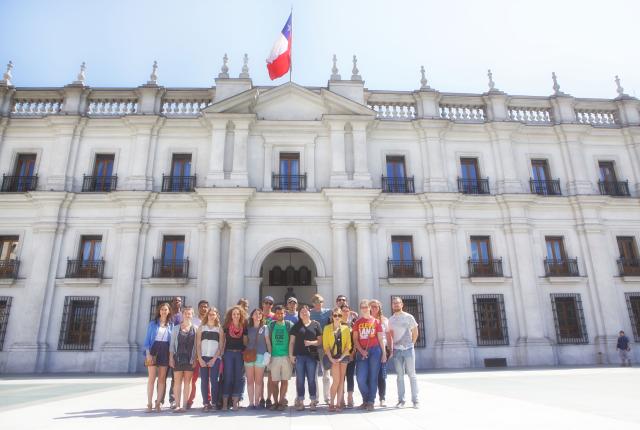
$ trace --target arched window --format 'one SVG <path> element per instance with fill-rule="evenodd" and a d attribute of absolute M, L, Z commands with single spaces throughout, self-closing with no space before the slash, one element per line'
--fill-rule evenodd
<path fill-rule="evenodd" d="M 285 271 L 286 281 L 285 285 L 290 286 L 296 285 L 296 270 L 292 267 L 294 266 L 288 266 Z"/>
<path fill-rule="evenodd" d="M 284 285 L 284 274 L 280 266 L 274 266 L 270 272 L 269 273 L 269 284 L 274 286 L 283 285 Z"/>
<path fill-rule="evenodd" d="M 299 270 L 299 279 L 300 285 L 310 285 L 311 283 L 311 271 L 305 266 L 301 266 Z"/>

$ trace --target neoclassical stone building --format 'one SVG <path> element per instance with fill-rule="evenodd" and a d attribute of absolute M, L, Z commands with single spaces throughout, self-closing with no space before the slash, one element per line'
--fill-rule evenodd
<path fill-rule="evenodd" d="M 85 85 L 84 66 L 75 82 L 62 88 L 14 88 L 10 66 L 0 82 L 0 171 L 3 175 L 0 197 L 0 372 L 134 372 L 142 369 L 140 349 L 153 305 L 176 294 L 192 305 L 204 297 L 221 310 L 246 296 L 254 307 L 266 293 L 282 301 L 289 288 L 302 302 L 318 291 L 331 305 L 337 293 L 347 294 L 354 306 L 360 298 L 380 298 L 388 314 L 391 296 L 400 295 L 420 323 L 419 368 L 616 363 L 616 333 L 623 328 L 632 339 L 637 358 L 640 350 L 640 264 L 637 245 L 640 232 L 640 102 L 619 89 L 616 99 L 578 99 L 561 92 L 554 75 L 553 96 L 511 96 L 498 90 L 489 75 L 489 90 L 482 94 L 453 94 L 431 89 L 422 73 L 421 87 L 413 92 L 368 90 L 355 68 L 351 79 L 341 79 L 336 66 L 326 87 L 303 87 L 291 82 L 273 87 L 254 87 L 245 65 L 239 78 L 231 78 L 225 64 L 212 88 L 165 88 L 157 83 L 156 66 L 148 83 L 136 88 L 93 88 Z"/>

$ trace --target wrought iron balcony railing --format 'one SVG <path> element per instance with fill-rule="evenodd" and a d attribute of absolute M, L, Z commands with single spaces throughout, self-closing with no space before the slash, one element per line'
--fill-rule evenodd
<path fill-rule="evenodd" d="M 189 259 L 157 259 L 153 259 L 152 277 L 157 278 L 188 278 L 189 266 Z"/>
<path fill-rule="evenodd" d="M 1 190 L 3 192 L 24 192 L 33 191 L 37 188 L 38 177 L 37 175 L 29 176 L 24 176 L 14 175 L 10 176 L 6 175 L 3 175 L 2 185 Z"/>
<path fill-rule="evenodd" d="M 489 183 L 488 178 L 482 179 L 468 179 L 458 178 L 458 189 L 460 193 L 467 194 L 482 195 L 486 194 L 490 194 Z"/>
<path fill-rule="evenodd" d="M 470 257 L 468 261 L 469 277 L 503 277 L 502 258 L 498 259 L 486 260 L 472 260 Z"/>
<path fill-rule="evenodd" d="M 553 180 L 538 180 L 530 179 L 530 188 L 532 193 L 542 195 L 561 195 L 560 183 L 559 179 Z"/>
<path fill-rule="evenodd" d="M 284 175 L 272 173 L 272 189 L 275 191 L 302 191 L 306 190 L 307 184 L 307 177 L 306 173 L 302 175 Z"/>
<path fill-rule="evenodd" d="M 600 193 L 603 195 L 626 197 L 630 196 L 628 181 L 600 181 L 598 182 Z"/>
<path fill-rule="evenodd" d="M 0 260 L 0 278 L 5 279 L 17 279 L 20 265 L 20 261 L 16 259 L 12 259 L 8 260 Z"/>
<path fill-rule="evenodd" d="M 117 186 L 117 175 L 109 176 L 88 176 L 84 175 L 83 178 L 82 192 L 106 192 L 115 191 Z"/>
<path fill-rule="evenodd" d="M 69 260 L 68 258 L 65 278 L 102 278 L 104 269 L 104 259 L 94 260 Z"/>
<path fill-rule="evenodd" d="M 617 260 L 619 271 L 621 276 L 640 276 L 640 259 L 631 259 L 621 258 Z"/>
<path fill-rule="evenodd" d="M 544 261 L 545 273 L 547 277 L 562 276 L 579 276 L 578 264 L 577 263 L 577 258 L 571 259 L 565 259 L 559 260 L 546 258 Z"/>
<path fill-rule="evenodd" d="M 388 193 L 415 193 L 414 182 L 414 177 L 388 177 L 382 176 L 382 191 Z"/>
<path fill-rule="evenodd" d="M 163 175 L 161 192 L 192 192 L 195 190 L 196 180 L 196 175 L 190 176 L 171 176 Z"/>
<path fill-rule="evenodd" d="M 419 278 L 423 277 L 422 266 L 422 259 L 416 260 L 396 260 L 388 259 L 388 278 Z"/>

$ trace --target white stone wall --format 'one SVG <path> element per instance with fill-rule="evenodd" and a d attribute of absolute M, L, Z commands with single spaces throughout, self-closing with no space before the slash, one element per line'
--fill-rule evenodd
<path fill-rule="evenodd" d="M 203 297 L 222 310 L 242 296 L 249 298 L 252 307 L 259 303 L 260 267 L 280 247 L 294 247 L 304 251 L 312 262 L 317 291 L 332 305 L 336 294 L 347 293 L 354 308 L 360 298 L 380 298 L 388 314 L 391 295 L 422 295 L 427 347 L 418 351 L 418 367 L 482 367 L 484 358 L 505 357 L 509 365 L 538 365 L 616 363 L 615 339 L 620 328 L 633 335 L 624 293 L 640 291 L 640 278 L 619 276 L 616 236 L 633 236 L 640 242 L 640 125 L 637 100 L 629 98 L 604 101 L 577 100 L 567 96 L 523 99 L 550 107 L 554 122 L 533 125 L 507 121 L 504 113 L 512 101 L 500 92 L 474 96 L 442 94 L 429 89 L 408 93 L 368 92 L 356 81 L 331 82 L 328 89 L 304 88 L 291 84 L 259 90 L 219 78 L 218 88 L 225 88 L 225 98 L 209 93 L 210 106 L 192 115 L 163 115 L 152 101 L 165 89 L 147 86 L 136 90 L 141 112 L 128 115 L 86 115 L 80 106 L 65 105 L 67 115 L 22 115 L 11 110 L 12 101 L 23 93 L 35 98 L 39 91 L 0 86 L 0 169 L 3 174 L 11 174 L 18 153 L 37 153 L 38 190 L 26 193 L 0 193 L 0 235 L 19 235 L 18 254 L 21 264 L 18 280 L 0 279 L 0 295 L 14 298 L 0 360 L 0 372 L 134 372 L 142 369 L 141 350 L 152 296 L 184 295 L 192 305 Z M 100 297 L 93 350 L 86 352 L 57 350 L 65 295 Z M 477 346 L 472 294 L 503 294 L 510 342 L 508 346 Z M 557 345 L 550 293 L 580 293 L 589 340 L 587 345 Z M 106 263 L 103 280 L 65 279 L 67 260 L 77 255 L 81 235 L 102 235 L 102 254 Z M 189 279 L 153 279 L 151 259 L 160 257 L 163 235 L 185 235 L 185 256 L 190 259 Z M 415 258 L 423 258 L 423 278 L 389 279 L 387 269 L 393 235 L 412 235 Z M 469 236 L 490 235 L 493 258 L 502 258 L 504 277 L 481 279 L 468 277 Z M 545 278 L 544 265 L 546 235 L 563 235 L 568 258 L 578 258 L 579 278 Z M 277 172 L 279 152 L 300 152 L 300 172 L 308 174 L 306 192 L 272 192 L 271 172 Z M 190 153 L 198 185 L 194 193 L 161 193 L 162 174 L 169 174 L 172 153 Z M 82 194 L 82 174 L 91 174 L 96 153 L 115 153 L 114 173 L 118 174 L 118 192 Z M 414 176 L 415 194 L 388 194 L 380 190 L 386 155 L 404 155 L 408 177 Z M 481 176 L 490 178 L 491 195 L 475 196 L 457 193 L 461 157 L 478 157 Z M 547 158 L 552 178 L 559 178 L 563 196 L 538 196 L 530 193 L 531 159 Z M 460 103 L 468 99 L 485 105 L 486 122 L 460 121 L 431 117 L 445 101 Z M 629 180 L 630 198 L 601 196 L 597 185 L 599 160 L 614 161 L 618 180 Z M 617 112 L 618 123 L 603 127 L 576 123 L 573 107 L 598 105 Z M 386 119 L 366 106 L 384 101 L 413 105 L 415 118 Z M 77 88 L 65 87 L 59 91 L 68 100 Z M 81 88 L 83 97 L 98 97 L 86 87 Z M 640 347 L 633 342 L 635 357 L 640 356 Z"/>

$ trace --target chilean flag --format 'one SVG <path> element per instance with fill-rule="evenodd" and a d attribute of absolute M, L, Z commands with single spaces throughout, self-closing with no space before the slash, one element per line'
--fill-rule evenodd
<path fill-rule="evenodd" d="M 290 70 L 291 62 L 292 27 L 292 15 L 291 13 L 285 25 L 273 46 L 267 62 L 267 67 L 271 81 L 286 74 Z"/>

